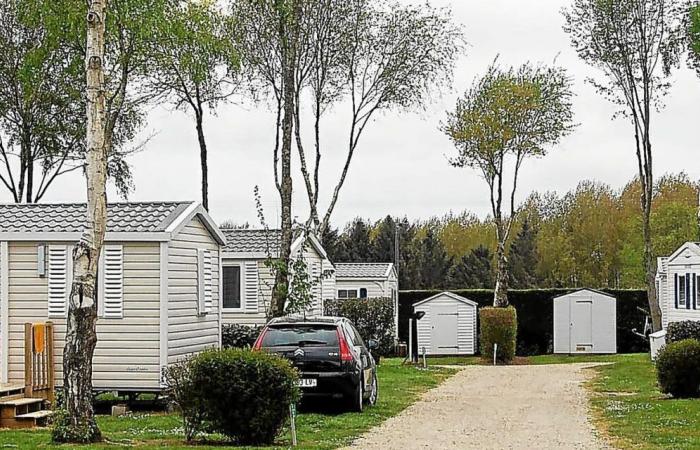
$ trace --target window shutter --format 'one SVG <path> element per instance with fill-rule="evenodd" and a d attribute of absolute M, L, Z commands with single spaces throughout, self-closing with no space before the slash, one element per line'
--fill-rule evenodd
<path fill-rule="evenodd" d="M 319 262 L 311 262 L 311 280 L 312 285 L 311 292 L 313 298 L 311 303 L 313 311 L 320 311 L 322 307 L 321 293 L 320 264 Z"/>
<path fill-rule="evenodd" d="M 123 318 L 123 245 L 105 245 L 103 248 L 101 269 L 102 281 L 102 316 L 105 318 Z"/>
<path fill-rule="evenodd" d="M 208 250 L 199 249 L 197 253 L 197 264 L 198 278 L 197 276 L 198 313 L 201 315 L 208 313 L 212 307 L 212 277 L 211 256 Z"/>
<path fill-rule="evenodd" d="M 258 270 L 258 266 L 256 261 L 246 261 L 244 265 L 244 291 L 245 295 L 244 302 L 244 308 L 246 312 L 252 312 L 250 313 L 258 312 L 258 279 L 259 275 Z"/>
<path fill-rule="evenodd" d="M 697 274 L 693 274 L 693 310 L 697 309 L 697 294 L 698 286 L 697 284 L 698 280 L 698 276 Z"/>
<path fill-rule="evenodd" d="M 48 318 L 61 318 L 66 316 L 67 310 L 67 299 L 70 293 L 68 274 L 68 250 L 66 245 L 50 245 L 48 252 L 49 267 L 48 270 Z"/>
<path fill-rule="evenodd" d="M 679 290 L 680 288 L 679 283 L 679 279 L 678 274 L 674 274 L 674 288 L 675 308 L 678 309 L 679 307 Z"/>
<path fill-rule="evenodd" d="M 690 309 L 691 307 L 691 294 L 690 290 L 691 286 L 690 274 L 686 272 L 686 279 L 685 277 L 686 283 L 686 299 L 685 306 L 686 304 L 686 309 Z"/>

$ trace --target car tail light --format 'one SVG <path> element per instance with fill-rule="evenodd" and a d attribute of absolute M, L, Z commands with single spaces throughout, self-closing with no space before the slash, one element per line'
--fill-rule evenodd
<path fill-rule="evenodd" d="M 347 341 L 343 333 L 340 329 L 337 329 L 338 340 L 339 344 L 340 356 L 341 361 L 352 361 L 353 357 L 349 346 Z"/>
<path fill-rule="evenodd" d="M 262 331 L 258 337 L 253 345 L 252 349 L 255 350 L 259 350 L 261 349 L 263 340 L 268 331 L 267 327 L 262 330 Z"/>

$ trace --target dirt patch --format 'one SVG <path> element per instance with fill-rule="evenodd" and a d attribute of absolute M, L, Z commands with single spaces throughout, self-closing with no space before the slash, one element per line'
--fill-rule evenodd
<path fill-rule="evenodd" d="M 352 448 L 371 449 L 463 449 L 468 448 L 491 449 L 603 449 L 610 448 L 596 435 L 588 417 L 588 397 L 582 384 L 593 374 L 588 369 L 596 364 L 561 364 L 557 365 L 523 366 L 467 366 L 439 387 L 425 394 L 423 398 L 402 413 L 370 431 L 356 441 Z"/>

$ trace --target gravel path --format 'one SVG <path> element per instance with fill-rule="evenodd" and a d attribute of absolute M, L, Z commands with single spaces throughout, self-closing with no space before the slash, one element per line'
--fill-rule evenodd
<path fill-rule="evenodd" d="M 357 439 L 352 448 L 363 449 L 463 449 L 470 448 L 493 449 L 610 449 L 597 437 L 587 417 L 587 393 L 581 384 L 592 374 L 588 369 L 596 364 L 564 364 L 535 366 L 468 366 L 441 385 L 425 394 L 422 399 L 401 413 Z"/>

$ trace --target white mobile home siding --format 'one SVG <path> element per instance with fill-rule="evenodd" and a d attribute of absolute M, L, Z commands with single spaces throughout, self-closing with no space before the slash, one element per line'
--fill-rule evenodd
<path fill-rule="evenodd" d="M 441 293 L 416 305 L 414 309 L 416 312 L 421 311 L 425 312 L 424 317 L 417 321 L 417 334 L 419 354 L 424 347 L 427 355 L 451 354 L 466 355 L 471 355 L 476 353 L 477 331 L 477 305 L 471 301 L 463 302 L 445 293 Z M 457 314 L 457 322 L 456 335 L 447 337 L 453 342 L 454 349 L 437 349 L 433 341 L 434 333 L 439 333 L 441 329 L 435 329 L 436 311 L 439 309 Z"/>
<path fill-rule="evenodd" d="M 96 389 L 118 389 L 122 388 L 150 390 L 159 388 L 159 273 L 160 265 L 158 243 L 123 243 L 123 318 L 114 319 L 98 318 L 97 330 L 98 340 L 93 363 L 93 384 Z M 9 327 L 9 382 L 24 382 L 24 323 L 52 320 L 55 324 L 56 385 L 62 385 L 62 356 L 66 326 L 66 318 L 48 318 L 48 277 L 39 277 L 37 273 L 37 242 L 9 242 L 9 300 L 8 305 Z M 48 243 L 52 245 L 68 245 L 65 243 Z"/>
<path fill-rule="evenodd" d="M 167 359 L 169 364 L 187 355 L 212 347 L 219 347 L 219 246 L 199 218 L 195 217 L 170 242 L 168 248 L 168 317 L 167 325 L 168 343 Z M 210 251 L 212 265 L 212 306 L 206 314 L 198 314 L 198 253 L 201 249 Z"/>

